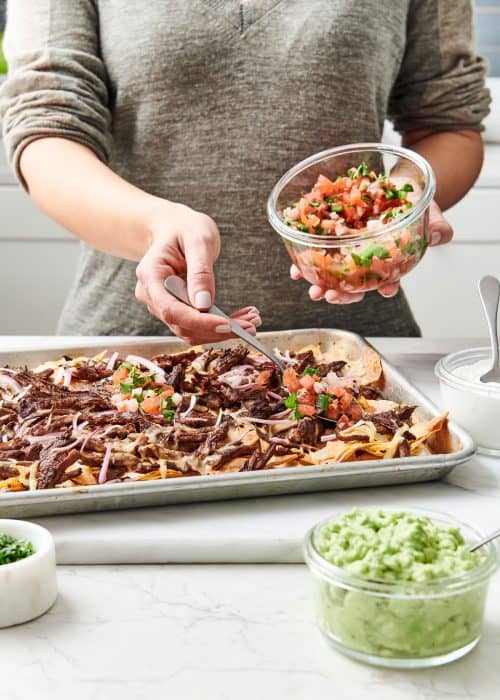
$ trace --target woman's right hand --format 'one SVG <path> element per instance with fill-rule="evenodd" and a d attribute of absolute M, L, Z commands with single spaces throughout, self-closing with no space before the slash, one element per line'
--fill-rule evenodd
<path fill-rule="evenodd" d="M 150 226 L 151 236 L 149 248 L 138 264 L 137 272 L 136 298 L 147 306 L 149 312 L 169 326 L 173 333 L 191 345 L 207 342 L 217 342 L 233 337 L 229 326 L 219 317 L 205 312 L 215 301 L 215 283 L 213 266 L 220 252 L 220 235 L 216 224 L 211 218 L 184 205 L 162 200 L 153 213 Z M 168 293 L 164 286 L 164 279 L 171 275 L 186 277 L 189 296 L 194 308 L 187 306 Z M 259 311 L 254 307 L 247 307 L 230 315 L 246 330 L 254 334 L 261 323 Z"/>

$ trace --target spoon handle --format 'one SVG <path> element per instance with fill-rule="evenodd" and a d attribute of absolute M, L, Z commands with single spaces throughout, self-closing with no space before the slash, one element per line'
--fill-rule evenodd
<path fill-rule="evenodd" d="M 264 345 L 241 327 L 235 320 L 231 318 L 215 305 L 212 305 L 207 312 L 218 316 L 222 318 L 228 323 L 231 328 L 232 332 L 243 340 L 249 345 L 253 347 L 266 356 L 284 372 L 285 367 L 284 363 L 278 358 Z M 171 276 L 165 279 L 164 284 L 167 290 L 179 300 L 188 305 L 191 306 L 185 281 L 181 278 L 176 276 Z"/>
<path fill-rule="evenodd" d="M 498 307 L 500 295 L 500 283 L 496 277 L 489 275 L 482 278 L 479 283 L 479 291 L 483 307 L 487 320 L 493 356 L 493 368 L 498 367 L 499 359 L 498 337 L 497 324 Z"/>
<path fill-rule="evenodd" d="M 500 529 L 497 530 L 491 533 L 485 538 L 470 548 L 471 553 L 472 552 L 478 549 L 496 538 L 500 536 Z"/>

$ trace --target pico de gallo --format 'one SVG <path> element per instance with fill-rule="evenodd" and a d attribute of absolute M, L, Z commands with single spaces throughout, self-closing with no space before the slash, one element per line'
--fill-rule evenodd
<path fill-rule="evenodd" d="M 418 263 L 427 246 L 422 217 L 406 227 L 401 221 L 401 227 L 384 235 L 384 229 L 406 216 L 412 208 L 415 189 L 411 182 L 396 184 L 388 174 L 376 174 L 363 162 L 356 168 L 351 168 L 345 176 L 339 176 L 333 181 L 323 175 L 319 176 L 313 188 L 293 205 L 284 209 L 282 213 L 284 223 L 299 234 L 296 239 L 285 237 L 285 244 L 290 255 L 305 279 L 324 288 L 350 292 L 367 291 L 388 283 L 396 282 Z M 309 245 L 301 239 L 300 234 L 315 235 L 314 245 Z M 325 240 L 324 245 L 318 241 L 322 236 Z"/>
<path fill-rule="evenodd" d="M 173 419 L 176 408 L 182 399 L 182 394 L 175 392 L 174 387 L 162 381 L 163 375 L 153 372 L 149 373 L 141 371 L 137 366 L 124 362 L 114 372 L 112 376 L 112 383 L 108 389 L 112 392 L 111 401 L 118 411 L 122 412 L 139 413 L 155 416 L 163 416 L 168 422 Z"/>

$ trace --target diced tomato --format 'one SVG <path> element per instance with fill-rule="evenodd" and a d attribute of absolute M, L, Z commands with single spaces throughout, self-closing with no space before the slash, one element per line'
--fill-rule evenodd
<path fill-rule="evenodd" d="M 125 382 L 129 375 L 129 373 L 125 366 L 114 371 L 113 375 L 112 376 L 112 380 L 114 384 L 120 384 L 121 382 Z"/>
<path fill-rule="evenodd" d="M 351 406 L 350 413 L 353 420 L 355 422 L 359 421 L 362 417 L 362 410 L 360 405 L 355 401 L 354 400 Z"/>
<path fill-rule="evenodd" d="M 299 381 L 301 386 L 307 389 L 311 389 L 313 387 L 317 380 L 315 376 L 307 375 L 305 375 L 301 377 Z"/>
<path fill-rule="evenodd" d="M 336 420 L 339 418 L 340 414 L 340 410 L 338 405 L 338 401 L 330 401 L 330 403 L 327 408 L 325 412 L 326 417 L 332 420 Z"/>
<path fill-rule="evenodd" d="M 255 382 L 261 386 L 266 386 L 269 382 L 273 374 L 273 371 L 269 369 L 265 370 L 262 370 L 258 375 Z"/>
<path fill-rule="evenodd" d="M 316 414 L 316 410 L 314 405 L 311 405 L 307 403 L 303 403 L 302 402 L 298 403 L 298 411 L 304 415 L 305 416 L 312 416 Z"/>
<path fill-rule="evenodd" d="M 160 396 L 155 396 L 146 398 L 142 401 L 141 406 L 144 412 L 153 415 L 160 415 Z"/>
<path fill-rule="evenodd" d="M 346 429 L 347 428 L 351 425 L 351 421 L 348 416 L 344 414 L 338 419 L 336 428 L 341 431 Z"/>
<path fill-rule="evenodd" d="M 315 188 L 324 196 L 330 196 L 335 193 L 336 188 L 334 183 L 330 179 L 323 175 L 320 175 L 316 183 Z"/>
<path fill-rule="evenodd" d="M 297 374 L 293 368 L 287 367 L 283 373 L 283 385 L 292 393 L 294 393 L 300 389 L 301 385 L 299 380 Z"/>
<path fill-rule="evenodd" d="M 353 399 L 353 398 L 349 393 L 346 392 L 340 397 L 339 402 L 339 406 L 341 410 L 345 413 L 348 413 L 352 403 Z"/>
<path fill-rule="evenodd" d="M 163 386 L 162 387 L 162 391 L 160 395 L 160 397 L 164 399 L 168 397 L 173 395 L 175 392 L 174 388 L 170 385 L 165 385 Z"/>

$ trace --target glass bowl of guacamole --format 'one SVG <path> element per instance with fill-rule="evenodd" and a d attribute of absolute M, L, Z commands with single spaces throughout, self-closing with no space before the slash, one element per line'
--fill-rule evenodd
<path fill-rule="evenodd" d="M 497 551 L 493 542 L 471 554 L 469 547 L 483 537 L 476 529 L 449 516 L 436 512 L 413 509 L 408 511 L 357 508 L 335 518 L 320 522 L 307 535 L 305 546 L 305 560 L 312 574 L 317 618 L 321 631 L 336 649 L 358 660 L 381 666 L 408 668 L 435 666 L 456 660 L 474 648 L 480 639 L 489 580 L 497 567 Z"/>

